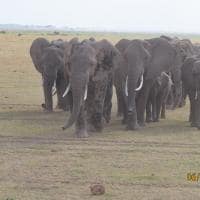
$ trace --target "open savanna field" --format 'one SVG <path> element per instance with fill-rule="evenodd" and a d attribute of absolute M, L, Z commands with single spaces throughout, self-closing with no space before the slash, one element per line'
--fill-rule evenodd
<path fill-rule="evenodd" d="M 111 123 L 107 125 L 102 133 L 92 135 L 86 139 L 78 139 L 73 136 L 73 128 L 62 132 L 61 128 L 69 114 L 56 109 L 53 113 L 44 113 L 41 106 L 43 99 L 41 77 L 32 64 L 29 54 L 29 49 L 32 41 L 39 36 L 44 37 L 50 40 L 59 38 L 68 39 L 75 37 L 82 39 L 94 36 L 97 40 L 105 37 L 114 43 L 123 38 L 149 38 L 156 35 L 134 34 L 80 33 L 72 33 L 60 35 L 54 35 L 38 33 L 25 33 L 20 36 L 16 33 L 0 34 L 0 200 L 88 200 L 92 199 L 103 200 L 131 200 L 135 199 L 160 200 L 195 200 L 200 199 L 200 182 L 191 182 L 187 180 L 187 173 L 200 173 L 200 131 L 194 128 L 189 127 L 188 118 L 189 106 L 173 111 L 167 111 L 167 119 L 157 123 L 149 124 L 144 128 L 138 131 L 125 131 L 125 127 L 121 123 L 121 119 L 116 117 L 116 100 L 114 95 L 113 102 L 113 110 Z M 105 195 L 99 196 L 92 196 L 90 192 L 90 185 L 97 182 L 102 183 L 106 189 Z M 189 36 L 195 42 L 200 41 L 200 36 Z"/>

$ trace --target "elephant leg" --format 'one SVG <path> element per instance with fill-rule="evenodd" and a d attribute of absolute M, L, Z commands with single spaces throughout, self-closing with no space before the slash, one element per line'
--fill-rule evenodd
<path fill-rule="evenodd" d="M 111 118 L 112 103 L 113 89 L 113 84 L 112 77 L 109 81 L 106 92 L 106 94 L 104 102 L 103 115 L 107 123 L 109 123 Z"/>
<path fill-rule="evenodd" d="M 181 101 L 179 107 L 181 107 L 185 106 L 186 102 L 187 93 L 183 85 L 182 86 L 182 96 Z"/>
<path fill-rule="evenodd" d="M 122 107 L 123 115 L 122 124 L 127 124 L 127 116 L 128 118 L 127 109 L 128 111 L 127 102 L 127 98 L 124 92 L 121 92 L 122 96 L 121 100 L 122 100 L 121 104 L 122 102 Z"/>
<path fill-rule="evenodd" d="M 150 91 L 152 87 L 153 83 L 153 82 L 154 81 L 150 80 L 146 82 L 143 87 L 138 96 L 137 105 L 137 110 L 138 122 L 140 126 L 145 126 L 144 118 L 145 110 L 149 94 Z"/>
<path fill-rule="evenodd" d="M 76 122 L 75 125 L 76 130 L 75 133 L 78 138 L 83 138 L 88 137 L 88 135 L 86 127 L 86 111 L 84 106 L 81 106 L 80 112 Z"/>
<path fill-rule="evenodd" d="M 104 102 L 106 94 L 107 86 L 107 78 L 106 76 L 103 80 L 95 81 L 91 82 L 90 86 L 88 90 L 92 92 L 88 92 L 87 103 L 87 109 L 88 127 L 89 131 L 95 132 L 93 131 L 101 132 L 103 128 L 103 114 Z"/>
<path fill-rule="evenodd" d="M 94 105 L 94 108 L 92 118 L 92 123 L 96 130 L 96 131 L 101 132 L 103 128 L 103 112 L 104 102 L 106 94 L 107 84 L 103 83 L 100 83 L 96 82 L 95 87 Z"/>
<path fill-rule="evenodd" d="M 165 110 L 166 112 L 165 106 L 165 102 L 162 103 L 161 112 L 161 119 L 166 119 L 166 117 Z"/>
<path fill-rule="evenodd" d="M 120 116 L 122 116 L 123 112 L 123 98 L 122 100 L 123 96 L 122 93 L 120 89 L 116 88 L 116 92 L 117 102 L 117 114 L 118 118 Z"/>
<path fill-rule="evenodd" d="M 195 122 L 196 126 L 200 131 L 200 101 L 199 90 L 198 93 L 197 99 L 195 99 L 195 110 L 194 108 L 195 112 Z"/>
<path fill-rule="evenodd" d="M 147 123 L 152 122 L 152 102 L 150 96 L 147 101 L 146 110 L 146 121 Z"/>
<path fill-rule="evenodd" d="M 94 86 L 94 82 L 90 81 L 92 82 L 89 82 L 88 87 L 88 91 L 86 103 L 87 117 L 87 130 L 90 132 L 94 132 L 96 131 L 94 126 L 93 125 L 92 119 L 94 111 L 94 106 L 95 108 L 94 101 L 95 91 L 93 90 L 95 90 Z"/>
<path fill-rule="evenodd" d="M 159 103 L 159 100 L 156 93 L 154 92 L 153 96 L 152 105 L 152 118 L 153 122 L 158 122 L 159 121 L 158 119 L 157 112 L 157 108 L 159 107 L 157 107 Z"/>
<path fill-rule="evenodd" d="M 69 109 L 69 97 L 67 94 L 64 98 L 62 97 L 65 91 L 67 86 L 66 81 L 64 78 L 63 76 L 62 78 L 61 74 L 59 77 L 58 75 L 56 82 L 57 98 L 57 108 L 62 109 L 65 111 L 68 111 Z"/>
<path fill-rule="evenodd" d="M 189 95 L 188 93 L 189 97 L 190 103 L 190 115 L 191 125 L 192 127 L 196 127 L 195 112 L 195 92 L 193 91 L 189 91 Z"/>
<path fill-rule="evenodd" d="M 166 100 L 167 104 L 166 102 L 167 109 L 173 109 L 174 102 L 173 89 L 171 89 L 171 92 L 170 90 L 169 94 L 167 98 L 167 102 Z"/>
<path fill-rule="evenodd" d="M 158 93 L 156 100 L 156 121 L 158 122 L 160 118 L 162 108 L 164 95 L 163 96 L 163 91 L 162 91 Z"/>

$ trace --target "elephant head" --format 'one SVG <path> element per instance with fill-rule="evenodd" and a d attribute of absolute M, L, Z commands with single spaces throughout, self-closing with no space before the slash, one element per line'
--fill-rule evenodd
<path fill-rule="evenodd" d="M 52 89 L 56 81 L 57 77 L 58 71 L 63 71 L 64 66 L 63 57 L 63 52 L 59 49 L 55 47 L 46 47 L 48 48 L 44 49 L 43 55 L 41 59 L 42 72 L 43 82 L 43 87 L 45 100 L 45 104 L 43 104 L 43 108 L 47 110 L 48 111 L 52 111 L 53 107 L 52 93 Z"/>
<path fill-rule="evenodd" d="M 32 59 L 33 63 L 35 67 L 38 72 L 42 73 L 43 70 L 41 64 L 42 60 L 41 62 L 41 59 L 44 52 L 44 49 L 50 46 L 50 45 L 49 41 L 44 38 L 38 38 L 34 40 L 30 48 L 30 55 Z"/>

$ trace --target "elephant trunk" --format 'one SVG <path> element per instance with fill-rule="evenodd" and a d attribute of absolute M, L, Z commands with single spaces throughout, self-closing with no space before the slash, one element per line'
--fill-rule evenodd
<path fill-rule="evenodd" d="M 129 76 L 127 81 L 126 88 L 127 86 L 126 90 L 128 91 L 127 104 L 127 129 L 129 130 L 133 130 L 137 129 L 137 119 L 136 102 L 136 92 L 135 88 L 137 87 L 137 79 L 133 76 Z"/>
<path fill-rule="evenodd" d="M 64 130 L 72 126 L 77 120 L 80 113 L 81 107 L 81 105 L 82 107 L 85 99 L 86 101 L 87 91 L 87 82 L 88 78 L 86 76 L 74 75 L 74 76 L 72 75 L 70 82 L 71 87 L 72 91 L 73 103 L 73 107 L 72 112 L 66 124 L 64 125 L 63 130 Z"/>
<path fill-rule="evenodd" d="M 175 82 L 174 84 L 175 92 L 174 103 L 173 107 L 175 108 L 179 106 L 182 98 L 182 83 L 180 82 Z"/>
<path fill-rule="evenodd" d="M 44 92 L 45 104 L 42 105 L 45 110 L 52 111 L 53 109 L 53 103 L 52 92 L 52 88 L 54 84 L 55 80 L 46 78 L 43 78 L 43 88 Z"/>
<path fill-rule="evenodd" d="M 130 113 L 134 112 L 136 105 L 135 107 L 135 102 L 136 90 L 135 92 L 136 85 L 136 81 L 134 77 L 130 76 L 128 78 L 127 76 L 126 85 L 126 92 L 128 97 L 127 101 L 128 99 L 128 112 L 132 112 Z"/>

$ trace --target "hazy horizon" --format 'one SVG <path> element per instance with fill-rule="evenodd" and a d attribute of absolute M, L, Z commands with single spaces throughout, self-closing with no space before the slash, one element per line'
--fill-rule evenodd
<path fill-rule="evenodd" d="M 170 0 L 103 0 L 99 1 L 93 0 L 75 0 L 71 1 L 67 0 L 59 0 L 52 2 L 45 0 L 41 1 L 37 0 L 32 1 L 22 0 L 18 0 L 16 4 L 10 0 L 4 1 L 0 0 L 1 4 L 0 10 L 1 12 L 0 24 L 11 24 L 34 25 L 42 25 L 40 26 L 53 25 L 59 27 L 81 28 L 86 29 L 125 32 L 158 32 L 181 33 L 193 33 L 195 34 L 200 33 L 200 28 L 198 20 L 200 17 L 200 12 L 198 11 L 200 7 L 200 2 L 196 0 L 185 1 L 181 0 L 175 0 L 170 4 Z"/>

